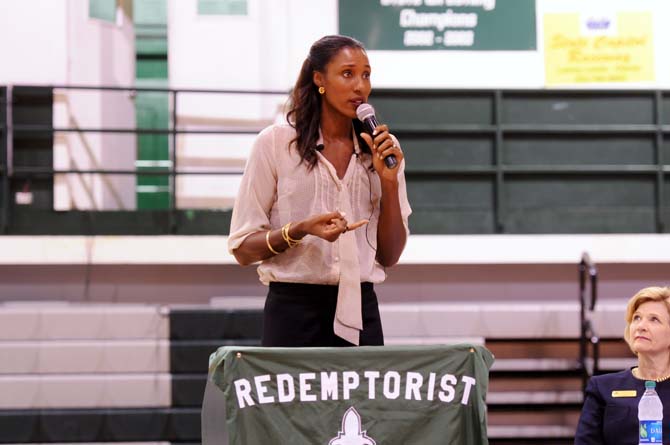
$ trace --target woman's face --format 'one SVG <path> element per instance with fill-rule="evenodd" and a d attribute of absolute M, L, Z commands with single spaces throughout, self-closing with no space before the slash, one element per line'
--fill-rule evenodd
<path fill-rule="evenodd" d="M 670 354 L 670 315 L 664 302 L 656 301 L 649 301 L 640 305 L 633 315 L 629 329 L 630 338 L 632 342 L 632 348 L 639 354 L 657 354 L 663 352 Z"/>
<path fill-rule="evenodd" d="M 322 86 L 326 89 L 322 96 L 325 106 L 352 119 L 356 118 L 356 108 L 362 103 L 366 102 L 371 91 L 370 75 L 371 69 L 367 55 L 361 48 L 344 47 L 336 54 L 326 66 L 324 72 L 315 72 L 314 81 L 317 87 Z"/>

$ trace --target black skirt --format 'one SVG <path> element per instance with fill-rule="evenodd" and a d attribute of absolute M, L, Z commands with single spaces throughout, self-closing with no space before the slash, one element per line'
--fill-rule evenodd
<path fill-rule="evenodd" d="M 313 284 L 272 282 L 265 302 L 264 311 L 262 346 L 269 347 L 317 347 L 352 346 L 352 344 L 334 334 L 333 327 L 337 300 L 338 286 L 332 285 L 317 285 Z M 360 334 L 360 346 L 371 345 L 380 346 L 384 344 L 383 333 L 376 294 L 372 283 L 361 283 L 363 328 Z"/>

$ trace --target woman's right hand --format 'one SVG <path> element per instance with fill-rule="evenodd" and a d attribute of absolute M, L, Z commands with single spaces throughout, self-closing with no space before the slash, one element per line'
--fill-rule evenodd
<path fill-rule="evenodd" d="M 301 238 L 306 235 L 313 235 L 328 241 L 333 242 L 338 239 L 341 234 L 349 230 L 354 230 L 367 224 L 369 221 L 365 219 L 352 223 L 348 223 L 345 214 L 337 211 L 328 213 L 316 215 L 302 221 L 293 226 L 290 232 L 298 238 Z"/>
<path fill-rule="evenodd" d="M 313 235 L 333 243 L 341 234 L 349 230 L 354 230 L 368 223 L 365 219 L 354 223 L 348 224 L 344 213 L 338 212 L 332 212 L 316 215 L 290 225 L 288 236 L 297 241 L 308 235 Z M 274 229 L 269 231 L 263 230 L 253 233 L 246 238 L 233 253 L 237 261 L 243 266 L 267 259 L 284 251 L 289 247 L 284 239 L 280 229 Z M 269 246 L 274 246 L 272 251 Z"/>

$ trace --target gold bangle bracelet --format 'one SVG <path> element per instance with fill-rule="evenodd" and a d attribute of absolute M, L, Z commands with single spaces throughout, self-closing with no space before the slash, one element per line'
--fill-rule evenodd
<path fill-rule="evenodd" d="M 303 240 L 301 239 L 297 239 L 297 240 L 290 237 L 289 230 L 290 230 L 290 226 L 292 223 L 293 222 L 288 222 L 290 223 L 286 224 L 286 236 L 288 241 L 290 241 L 296 245 L 298 244 Z"/>
<path fill-rule="evenodd" d="M 276 251 L 271 245 L 270 240 L 270 234 L 271 230 L 268 230 L 266 233 L 266 243 L 268 248 L 273 254 L 277 255 L 281 252 Z"/>
<path fill-rule="evenodd" d="M 299 243 L 300 245 L 301 240 L 296 240 L 291 238 L 288 233 L 290 228 L 291 222 L 289 222 L 282 227 L 281 232 L 282 236 L 284 240 L 287 244 L 289 248 L 291 248 L 296 247 Z"/>

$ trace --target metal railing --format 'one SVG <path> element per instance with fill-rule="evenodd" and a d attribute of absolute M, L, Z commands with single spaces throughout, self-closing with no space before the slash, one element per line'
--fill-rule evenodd
<path fill-rule="evenodd" d="M 1 128 L 4 142 L 4 151 L 1 158 L 3 163 L 0 166 L 0 234 L 5 233 L 8 225 L 9 213 L 10 185 L 10 180 L 13 173 L 12 169 L 13 161 L 13 149 L 12 94 L 13 90 L 11 86 L 7 86 L 6 89 L 4 106 L 5 108 L 5 120 L 4 124 Z"/>
<path fill-rule="evenodd" d="M 582 382 L 582 392 L 584 392 L 589 378 L 598 373 L 599 365 L 599 338 L 595 330 L 592 317 L 597 301 L 597 268 L 587 252 L 584 252 L 579 263 L 579 290 L 580 312 L 580 326 L 579 353 L 578 364 L 581 372 Z M 591 346 L 592 358 L 590 369 L 588 357 L 589 353 L 589 345 Z M 590 301 L 587 296 L 587 274 L 590 291 Z"/>
<path fill-rule="evenodd" d="M 13 86 L 6 86 L 6 108 L 5 123 L 0 126 L 0 134 L 6 143 L 0 166 L 0 194 L 1 198 L 0 211 L 0 234 L 7 232 L 10 215 L 10 182 L 15 178 L 52 177 L 59 174 L 86 174 L 150 176 L 154 175 L 170 177 L 169 193 L 170 199 L 168 213 L 170 232 L 175 233 L 176 191 L 176 177 L 180 175 L 238 175 L 244 172 L 238 168 L 221 168 L 214 170 L 200 169 L 196 171 L 179 170 L 177 154 L 177 136 L 181 134 L 256 134 L 263 128 L 236 128 L 232 126 L 213 129 L 186 129 L 180 128 L 178 109 L 180 95 L 188 94 L 235 95 L 255 95 L 259 96 L 276 95 L 287 96 L 289 91 L 196 89 L 182 89 L 147 87 L 121 87 L 99 86 L 59 85 L 39 86 L 21 85 L 22 88 L 41 88 L 55 90 L 108 92 L 151 93 L 167 93 L 170 98 L 170 119 L 167 128 L 109 128 L 55 127 L 51 125 L 36 125 L 14 124 L 13 119 L 14 112 Z M 15 136 L 24 133 L 58 133 L 108 133 L 141 135 L 148 134 L 166 134 L 170 136 L 169 167 L 153 168 L 144 166 L 140 171 L 136 168 L 131 170 L 121 169 L 58 169 L 32 166 L 28 167 L 16 166 L 13 161 L 14 150 L 13 143 Z"/>
<path fill-rule="evenodd" d="M 376 89 L 372 98 L 378 113 L 401 141 L 406 141 L 407 166 L 405 171 L 410 198 L 423 197 L 411 203 L 414 210 L 413 234 L 490 233 L 666 233 L 670 224 L 667 190 L 670 179 L 667 144 L 670 139 L 670 91 L 580 90 L 428 90 Z M 0 156 L 0 225 L 0 233 L 6 232 L 7 223 L 17 221 L 9 206 L 10 178 L 49 177 L 61 173 L 83 173 L 150 175 L 170 176 L 170 231 L 175 231 L 176 175 L 238 174 L 239 170 L 185 171 L 177 165 L 176 151 L 172 149 L 165 167 L 139 167 L 135 170 L 60 170 L 12 165 L 10 132 L 17 134 L 55 132 L 166 134 L 174 148 L 179 134 L 253 134 L 261 128 L 187 129 L 180 125 L 178 112 L 184 94 L 287 95 L 288 91 L 274 91 L 71 86 L 53 85 L 51 89 L 170 93 L 170 128 L 55 128 L 47 126 L 10 125 L 12 100 L 5 105 L 9 110 L 6 123 L 0 122 L 0 133 L 8 141 L 10 162 Z M 551 143 L 562 138 L 591 140 L 600 136 L 607 138 L 628 138 L 641 143 L 642 156 L 632 156 L 632 143 L 619 147 L 604 141 L 616 154 L 609 160 L 584 162 L 580 157 L 558 156 L 546 162 L 540 153 L 553 150 Z M 598 188 L 598 195 L 581 192 L 580 196 L 594 196 L 572 206 L 565 204 L 572 192 L 582 187 L 581 182 L 598 184 L 607 181 L 633 184 L 635 189 L 620 200 L 606 200 L 603 207 L 592 204 L 606 192 Z M 534 205 L 536 192 L 557 195 L 563 204 L 555 207 Z M 468 187 L 470 193 L 444 199 L 444 183 L 453 180 L 457 187 Z M 444 152 L 428 151 L 422 153 L 417 145 L 428 140 L 422 147 L 434 149 L 437 140 L 443 141 Z M 551 188 L 560 181 L 571 188 L 562 196 Z M 627 218 L 610 218 L 606 212 L 627 210 L 632 205 L 634 212 L 623 211 Z M 547 216 L 554 210 L 575 218 L 566 220 Z M 537 144 L 528 160 L 522 159 L 530 143 Z M 555 118 L 556 110 L 570 110 L 573 104 L 580 112 L 558 113 L 561 117 Z M 532 182 L 540 183 L 549 176 L 544 188 L 533 190 Z M 642 117 L 635 117 L 640 102 L 644 102 Z M 441 185 L 443 190 L 437 190 L 433 183 Z M 603 109 L 610 114 L 601 118 Z M 473 210 L 480 218 L 472 218 Z M 511 147 L 516 143 L 516 153 Z"/>

